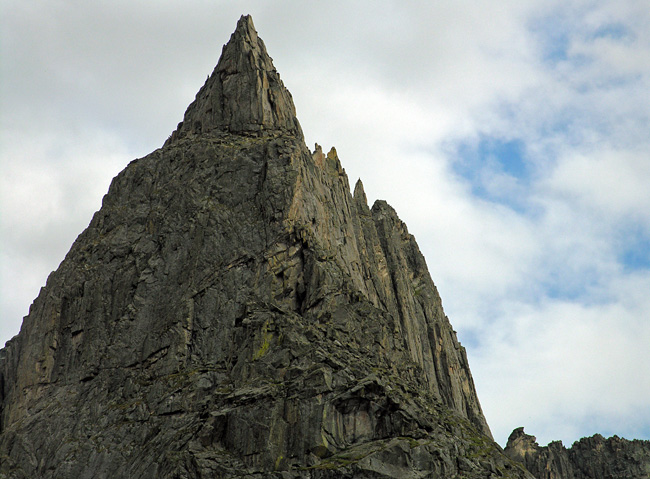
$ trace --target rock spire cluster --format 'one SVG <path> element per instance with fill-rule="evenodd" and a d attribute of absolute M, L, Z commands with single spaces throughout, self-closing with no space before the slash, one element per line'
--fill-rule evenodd
<path fill-rule="evenodd" d="M 525 433 L 523 427 L 514 430 L 508 440 L 505 451 L 508 456 L 524 465 L 538 479 L 608 479 L 612 478 L 641 479 L 650 477 L 650 441 L 630 440 L 623 439 L 616 436 L 606 439 L 601 434 L 578 440 L 568 449 L 559 441 L 554 441 L 545 446 L 539 446 L 535 437 Z"/>

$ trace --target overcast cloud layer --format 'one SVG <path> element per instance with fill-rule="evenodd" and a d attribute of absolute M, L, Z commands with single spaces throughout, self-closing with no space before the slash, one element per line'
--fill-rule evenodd
<path fill-rule="evenodd" d="M 361 176 L 369 199 L 387 199 L 417 238 L 449 316 L 467 352 L 484 411 L 497 441 L 503 445 L 512 429 L 522 425 L 543 444 L 558 438 L 567 444 L 592 433 L 650 439 L 650 21 L 647 0 L 605 1 L 522 0 L 417 2 L 388 1 L 326 2 L 113 1 L 109 2 L 0 0 L 1 108 L 0 344 L 17 333 L 33 299 L 100 205 L 111 179 L 131 161 L 161 146 L 216 63 L 241 14 L 251 13 L 258 31 L 292 95 L 309 145 L 335 146 L 352 182 Z"/>

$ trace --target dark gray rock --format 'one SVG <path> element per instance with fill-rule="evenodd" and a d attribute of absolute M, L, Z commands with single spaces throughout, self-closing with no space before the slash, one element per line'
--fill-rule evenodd
<path fill-rule="evenodd" d="M 390 206 L 380 200 L 370 210 L 360 181 L 351 196 L 348 179 L 333 148 L 326 156 L 318 145 L 312 154 L 304 144 L 289 95 L 282 85 L 248 17 L 242 17 L 214 73 L 185 113 L 185 119 L 163 148 L 133 162 L 114 179 L 100 209 L 35 300 L 19 334 L 0 353 L 0 478 L 205 478 L 209 477 L 350 478 L 531 477 L 493 442 L 480 407 L 465 354 L 445 314 L 416 242 Z"/>
<path fill-rule="evenodd" d="M 523 428 L 516 428 L 509 437 L 505 452 L 508 456 L 524 465 L 537 479 L 646 479 L 650 477 L 650 441 L 628 440 L 614 436 L 607 439 L 598 434 L 575 442 L 570 448 L 564 447 L 561 441 L 554 441 L 543 447 L 539 446 L 535 437 L 525 433 Z"/>

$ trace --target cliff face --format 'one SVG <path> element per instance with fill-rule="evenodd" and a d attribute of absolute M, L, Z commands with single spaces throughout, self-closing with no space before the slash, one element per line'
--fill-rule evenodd
<path fill-rule="evenodd" d="M 522 464 L 538 479 L 642 479 L 650 477 L 650 441 L 630 440 L 623 439 L 616 436 L 606 439 L 599 435 L 581 439 L 567 449 L 560 441 L 551 442 L 548 446 L 539 447 L 534 436 L 525 434 L 523 428 L 518 428 L 510 435 L 505 451 L 508 456 Z"/>
<path fill-rule="evenodd" d="M 447 318 L 416 242 L 390 206 L 380 200 L 369 209 L 360 180 L 352 193 L 335 151 L 307 150 L 291 99 L 247 16 L 242 17 L 216 68 L 163 148 L 129 164 L 113 181 L 101 207 L 34 302 L 20 332 L 0 353 L 0 477 L 22 478 L 369 477 L 531 477 L 507 457 L 492 440 L 476 394 L 465 353 Z"/>

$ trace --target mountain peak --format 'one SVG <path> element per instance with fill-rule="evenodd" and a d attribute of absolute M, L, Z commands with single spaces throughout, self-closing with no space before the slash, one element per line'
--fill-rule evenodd
<path fill-rule="evenodd" d="M 262 40 L 257 34 L 251 16 L 245 15 L 240 18 L 235 31 L 223 49 L 217 65 L 186 111 L 183 120 L 168 140 L 167 144 L 189 135 L 198 135 L 218 132 L 260 136 L 268 136 L 278 134 L 288 134 L 303 139 L 303 133 L 296 117 L 295 108 L 291 95 L 284 85 L 277 72 Z"/>
<path fill-rule="evenodd" d="M 216 71 L 222 72 L 227 75 L 236 74 L 245 74 L 257 71 L 275 72 L 275 68 L 262 40 L 258 37 L 252 19 L 251 15 L 242 16 L 237 23 L 237 26 L 228 43 L 224 45 L 221 57 L 216 67 Z"/>
<path fill-rule="evenodd" d="M 0 479 L 107 477 L 116 479 L 194 477 L 301 479 L 439 477 L 504 477 L 532 479 L 495 445 L 479 403 L 464 348 L 459 344 L 415 239 L 388 204 L 378 199 L 369 210 L 361 181 L 351 194 L 349 181 L 334 147 L 326 155 L 318 144 L 312 153 L 304 143 L 291 100 L 248 16 L 241 18 L 216 67 L 166 146 L 130 163 L 112 182 L 100 208 L 34 301 L 19 333 L 0 354 Z"/>
<path fill-rule="evenodd" d="M 235 31 L 232 36 L 239 34 L 240 36 L 249 38 L 252 41 L 257 41 L 258 39 L 257 35 L 251 15 L 242 15 L 238 21 Z"/>

